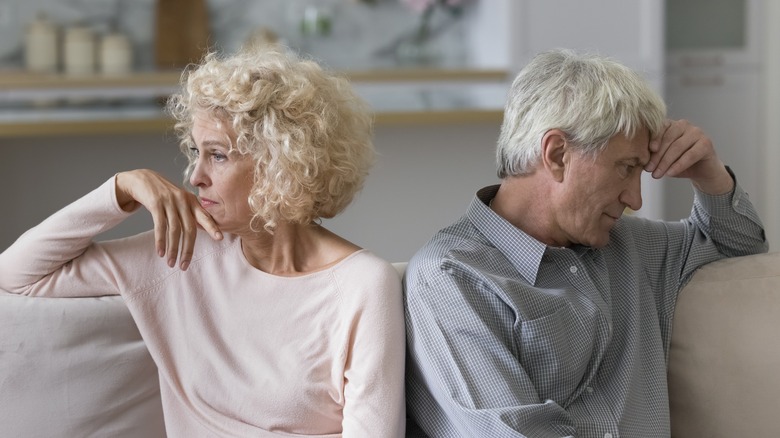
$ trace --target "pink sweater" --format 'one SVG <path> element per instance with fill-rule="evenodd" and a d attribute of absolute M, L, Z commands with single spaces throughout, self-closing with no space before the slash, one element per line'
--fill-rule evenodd
<path fill-rule="evenodd" d="M 239 239 L 229 234 L 218 243 L 203 233 L 197 239 L 194 257 L 187 272 L 169 267 L 155 253 L 151 231 L 127 238 L 93 244 L 93 237 L 119 223 L 128 216 L 117 204 L 113 178 L 26 233 L 0 256 L 0 289 L 25 295 L 71 297 L 122 294 L 158 367 L 167 432 L 170 437 L 247 437 L 251 436 L 398 437 L 404 434 L 404 327 L 400 279 L 391 265 L 363 249 L 326 270 L 298 277 L 279 277 L 256 270 L 244 260 Z"/>

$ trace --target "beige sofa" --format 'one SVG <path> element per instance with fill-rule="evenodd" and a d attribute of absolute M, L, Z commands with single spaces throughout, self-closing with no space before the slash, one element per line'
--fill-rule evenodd
<path fill-rule="evenodd" d="M 0 435 L 10 437 L 161 437 L 165 435 L 155 367 L 128 312 L 119 298 L 47 299 L 0 295 Z M 780 252 L 716 262 L 701 268 L 682 292 L 678 304 L 669 363 L 669 378 L 673 437 L 759 437 L 778 436 L 780 410 L 780 344 L 775 337 L 780 328 Z"/>

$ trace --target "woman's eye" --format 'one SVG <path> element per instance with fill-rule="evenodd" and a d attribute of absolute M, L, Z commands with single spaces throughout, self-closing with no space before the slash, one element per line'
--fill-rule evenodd
<path fill-rule="evenodd" d="M 227 158 L 227 156 L 221 153 L 213 153 L 212 156 L 213 157 L 215 161 L 220 162 L 225 161 Z"/>

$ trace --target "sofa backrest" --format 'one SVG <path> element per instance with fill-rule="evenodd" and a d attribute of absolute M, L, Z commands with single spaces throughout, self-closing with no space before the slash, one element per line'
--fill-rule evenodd
<path fill-rule="evenodd" d="M 94 298 L 33 298 L 0 293 L 0 437 L 45 438 L 102 437 L 153 438 L 165 436 L 157 370 L 122 299 L 117 296 Z"/>
<path fill-rule="evenodd" d="M 721 260 L 700 268 L 682 291 L 678 299 L 673 329 L 668 369 L 672 431 L 672 437 L 761 437 L 778 436 L 780 408 L 780 343 L 777 338 L 780 328 L 780 252 Z"/>
<path fill-rule="evenodd" d="M 157 372 L 132 319 L 120 297 L 58 299 L 21 297 L 0 292 L 0 428 L 2 436 L 33 438 L 96 436 L 153 438 L 165 436 Z M 682 291 L 678 300 L 669 359 L 669 377 L 672 436 L 676 438 L 694 437 L 775 436 L 780 388 L 780 345 L 775 338 L 780 329 L 780 252 L 717 261 L 701 268 Z M 397 263 L 393 265 L 402 276 L 407 263 Z"/>

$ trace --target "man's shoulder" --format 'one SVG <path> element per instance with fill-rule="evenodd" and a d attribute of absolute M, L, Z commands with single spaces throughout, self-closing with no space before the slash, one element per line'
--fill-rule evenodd
<path fill-rule="evenodd" d="M 477 231 L 466 218 L 460 218 L 459 220 L 446 227 L 439 230 L 421 247 L 416 252 L 409 262 L 409 267 L 437 265 L 444 258 L 454 250 L 465 247 L 477 244 L 481 239 Z"/>
<path fill-rule="evenodd" d="M 484 270 L 484 262 L 491 254 L 500 252 L 466 219 L 461 219 L 453 224 L 440 230 L 424 245 L 417 252 L 409 261 L 406 271 L 407 285 L 434 282 L 443 277 L 459 277 L 463 274 L 470 273 L 478 273 Z"/>

